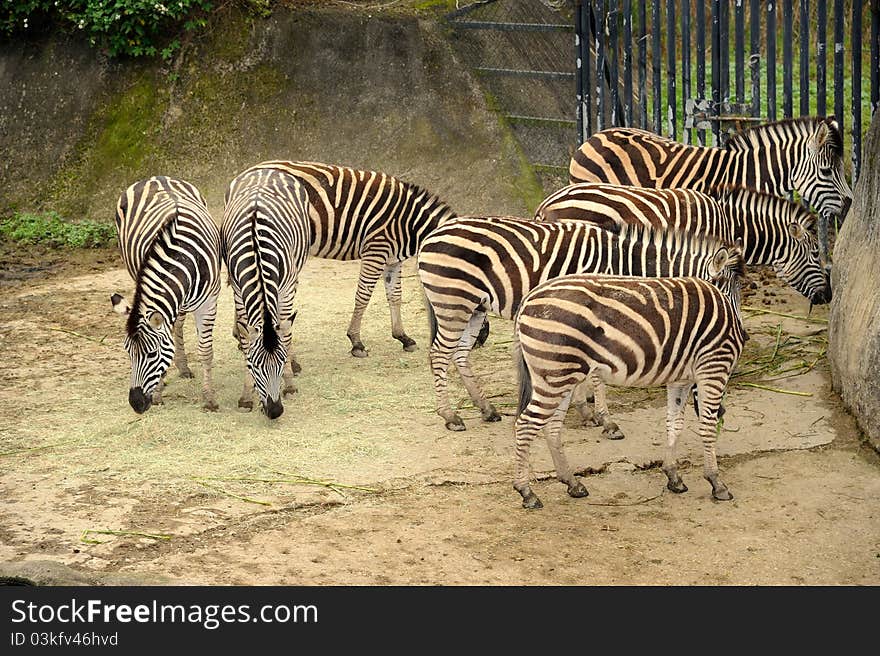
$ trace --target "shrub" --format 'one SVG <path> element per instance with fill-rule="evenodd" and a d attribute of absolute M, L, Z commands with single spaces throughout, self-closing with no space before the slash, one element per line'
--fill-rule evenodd
<path fill-rule="evenodd" d="M 0 220 L 0 237 L 26 245 L 39 244 L 57 248 L 97 248 L 110 245 L 116 238 L 115 225 L 90 221 L 69 222 L 53 211 L 40 214 L 26 213 L 16 213 L 10 217 Z"/>

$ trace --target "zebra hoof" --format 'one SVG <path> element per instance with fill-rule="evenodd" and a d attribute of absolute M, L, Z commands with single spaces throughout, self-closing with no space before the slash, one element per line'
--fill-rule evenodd
<path fill-rule="evenodd" d="M 368 357 L 368 352 L 364 346 L 361 344 L 359 345 L 353 346 L 350 352 L 353 357 L 360 358 L 364 358 Z"/>
<path fill-rule="evenodd" d="M 455 415 L 452 419 L 446 421 L 445 426 L 447 430 L 454 431 L 465 431 L 466 427 L 463 421 L 459 416 Z"/>
<path fill-rule="evenodd" d="M 502 417 L 494 408 L 491 408 L 490 411 L 484 412 L 482 415 L 483 421 L 488 422 L 497 422 L 501 421 Z"/>
<path fill-rule="evenodd" d="M 726 501 L 733 500 L 734 497 L 726 487 L 718 489 L 713 489 L 712 495 L 714 500 L 721 501 Z"/>
<path fill-rule="evenodd" d="M 576 481 L 568 485 L 568 489 L 567 491 L 569 495 L 574 498 L 581 498 L 585 497 L 589 495 L 588 491 L 583 484 L 578 481 Z"/>
<path fill-rule="evenodd" d="M 408 352 L 412 352 L 418 349 L 415 340 L 405 335 L 401 337 L 396 337 L 394 338 L 401 342 L 404 351 Z"/>
<path fill-rule="evenodd" d="M 602 433 L 604 438 L 611 440 L 618 440 L 626 438 L 622 432 L 617 424 L 612 422 L 608 422 L 605 426 Z"/>
<path fill-rule="evenodd" d="M 217 402 L 213 400 L 204 402 L 203 406 L 202 406 L 205 411 L 213 412 L 217 412 L 219 410 L 219 406 Z"/>
<path fill-rule="evenodd" d="M 290 399 L 298 392 L 298 388 L 294 386 L 291 386 L 284 389 L 282 393 L 284 399 Z"/>
<path fill-rule="evenodd" d="M 183 369 L 185 370 L 180 370 L 179 374 L 180 378 L 189 379 L 195 378 L 194 377 L 194 375 L 192 371 L 188 369 Z"/>
<path fill-rule="evenodd" d="M 674 493 L 679 494 L 683 493 L 688 491 L 688 487 L 680 478 L 676 481 L 669 480 L 667 484 L 667 489 Z"/>
<path fill-rule="evenodd" d="M 295 360 L 291 360 L 291 370 L 293 375 L 297 375 L 301 373 L 302 369 L 301 365 Z"/>
<path fill-rule="evenodd" d="M 239 399 L 238 404 L 239 408 L 249 412 L 253 410 L 253 401 L 249 399 Z"/>
<path fill-rule="evenodd" d="M 539 509 L 543 508 L 543 505 L 539 498 L 531 491 L 528 495 L 523 498 L 522 506 L 526 509 Z"/>

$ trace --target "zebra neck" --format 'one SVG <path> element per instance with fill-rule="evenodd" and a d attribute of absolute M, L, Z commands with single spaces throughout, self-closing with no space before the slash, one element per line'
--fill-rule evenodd
<path fill-rule="evenodd" d="M 792 121 L 785 124 L 773 124 L 766 126 L 758 126 L 732 138 L 726 147 L 729 158 L 725 179 L 723 183 L 743 186 L 780 197 L 787 197 L 795 188 L 793 177 L 794 162 L 803 161 L 809 157 L 808 148 L 812 132 L 809 121 Z"/>
<path fill-rule="evenodd" d="M 155 312 L 159 312 L 169 325 L 173 324 L 186 300 L 185 296 L 190 291 L 186 281 L 181 282 L 171 275 L 169 271 L 163 269 L 154 259 L 150 257 L 144 264 L 138 276 L 134 299 L 132 305 L 140 313 L 145 315 Z"/>

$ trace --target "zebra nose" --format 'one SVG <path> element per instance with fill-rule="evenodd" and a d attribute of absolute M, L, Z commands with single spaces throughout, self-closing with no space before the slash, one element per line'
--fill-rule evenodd
<path fill-rule="evenodd" d="M 142 387 L 137 387 L 135 388 L 131 388 L 129 394 L 129 401 L 130 405 L 135 412 L 142 415 L 151 405 L 151 398 L 144 394 Z"/>
<path fill-rule="evenodd" d="M 272 399 L 270 398 L 264 406 L 265 413 L 269 419 L 275 419 L 282 415 L 284 410 L 282 402 L 278 399 Z"/>

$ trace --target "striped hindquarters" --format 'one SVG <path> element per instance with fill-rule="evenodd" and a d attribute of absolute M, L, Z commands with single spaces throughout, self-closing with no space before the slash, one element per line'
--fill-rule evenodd
<path fill-rule="evenodd" d="M 248 170 L 275 169 L 296 177 L 306 188 L 310 205 L 311 231 L 311 254 L 317 257 L 342 260 L 360 259 L 367 252 L 374 249 L 386 250 L 390 259 L 403 260 L 415 255 L 421 242 L 428 233 L 455 215 L 452 210 L 438 198 L 422 188 L 381 172 L 363 170 L 312 162 L 266 161 Z"/>

